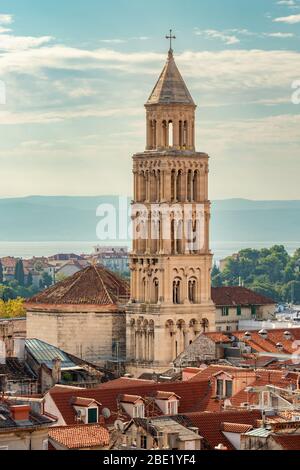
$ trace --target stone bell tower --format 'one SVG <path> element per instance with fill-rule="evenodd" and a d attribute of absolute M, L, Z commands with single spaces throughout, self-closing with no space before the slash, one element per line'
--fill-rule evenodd
<path fill-rule="evenodd" d="M 131 300 L 127 308 L 127 360 L 128 370 L 166 370 L 170 364 L 196 337 L 201 331 L 215 331 L 215 307 L 211 298 L 211 280 L 212 256 L 209 245 L 210 203 L 208 196 L 208 155 L 195 151 L 195 116 L 196 106 L 175 63 L 172 47 L 170 48 L 166 64 L 146 104 L 147 143 L 145 152 L 133 156 L 134 190 L 133 213 L 134 238 L 131 256 Z"/>

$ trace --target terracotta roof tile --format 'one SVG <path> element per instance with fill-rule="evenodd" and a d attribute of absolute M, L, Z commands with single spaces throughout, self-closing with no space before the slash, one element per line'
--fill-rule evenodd
<path fill-rule="evenodd" d="M 221 427 L 222 431 L 225 432 L 232 433 L 243 434 L 250 431 L 252 428 L 253 430 L 253 426 L 248 424 L 238 423 L 230 422 L 232 423 L 224 422 Z"/>
<path fill-rule="evenodd" d="M 205 439 L 211 449 L 213 449 L 220 444 L 222 444 L 230 450 L 235 450 L 233 446 L 223 434 L 223 423 L 226 422 L 247 425 L 254 427 L 258 419 L 261 419 L 261 413 L 258 411 L 247 411 L 228 411 L 209 413 L 211 412 L 201 413 L 189 413 L 185 415 L 192 421 L 193 425 L 199 429 L 199 435 Z"/>
<path fill-rule="evenodd" d="M 131 387 L 118 386 L 110 388 L 103 388 L 80 390 L 80 398 L 91 398 L 102 404 L 102 408 L 109 408 L 111 412 L 111 416 L 106 423 L 113 423 L 117 418 L 119 412 L 118 401 L 121 395 L 132 395 L 133 389 L 135 394 L 141 397 L 147 401 L 149 398 L 154 397 L 157 392 L 162 391 L 171 392 L 181 397 L 179 404 L 179 412 L 181 414 L 198 410 L 205 410 L 207 406 L 207 402 L 210 397 L 210 390 L 208 380 L 199 381 L 192 384 L 189 382 L 147 384 L 134 387 L 134 389 Z M 76 416 L 72 401 L 76 396 L 76 391 L 72 390 L 68 391 L 55 387 L 49 392 L 56 405 L 67 425 L 71 425 L 75 423 Z M 152 407 L 146 407 L 147 416 L 152 416 Z M 128 419 L 127 415 L 123 413 L 124 419 Z"/>
<path fill-rule="evenodd" d="M 49 430 L 49 438 L 61 445 L 70 449 L 90 448 L 95 447 L 103 447 L 109 445 L 109 434 L 108 430 L 101 426 L 97 424 L 91 425 L 78 425 L 70 426 L 54 427 Z"/>
<path fill-rule="evenodd" d="M 121 403 L 128 403 L 133 404 L 137 403 L 137 402 L 142 400 L 142 397 L 137 395 L 123 394 L 122 396 L 121 394 L 119 398 Z"/>
<path fill-rule="evenodd" d="M 248 306 L 252 305 L 254 306 L 275 304 L 276 302 L 272 299 L 245 288 L 243 287 L 217 287 L 212 289 L 212 298 L 214 303 L 218 306 L 228 306 L 226 307 L 235 306 Z"/>
<path fill-rule="evenodd" d="M 31 298 L 27 303 L 30 307 L 30 304 L 54 304 L 61 305 L 65 304 L 78 305 L 113 305 L 117 304 L 120 298 L 124 298 L 128 299 L 129 295 L 129 287 L 128 283 L 112 272 L 101 266 L 89 266 L 63 281 Z"/>
<path fill-rule="evenodd" d="M 291 435 L 285 434 L 286 435 L 280 434 L 282 435 L 272 435 L 272 437 L 278 445 L 279 444 L 284 450 L 299 451 L 300 449 L 300 434 L 295 434 Z"/>

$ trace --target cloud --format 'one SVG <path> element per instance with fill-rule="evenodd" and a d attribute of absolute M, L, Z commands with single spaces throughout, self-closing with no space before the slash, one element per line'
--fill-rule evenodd
<path fill-rule="evenodd" d="M 207 38 L 208 39 L 219 39 L 223 42 L 228 45 L 233 45 L 239 43 L 240 41 L 237 36 L 227 34 L 224 32 L 211 29 L 207 29 L 209 30 L 197 30 L 196 29 L 195 34 L 199 36 L 203 36 Z"/>
<path fill-rule="evenodd" d="M 279 38 L 291 38 L 296 36 L 292 33 L 287 33 L 277 32 L 275 33 L 265 33 L 265 36 Z"/>
<path fill-rule="evenodd" d="M 140 115 L 143 110 L 140 108 L 114 108 L 100 109 L 96 107 L 80 106 L 82 107 L 74 107 L 70 109 L 58 109 L 54 111 L 39 111 L 41 110 L 33 111 L 9 111 L 5 110 L 0 112 L 0 119 L 1 125 L 32 124 L 44 124 L 55 123 L 73 119 L 89 118 L 91 117 L 96 118 L 119 117 L 121 116 L 126 117 Z"/>
<path fill-rule="evenodd" d="M 295 24 L 300 23 L 300 14 L 296 14 L 298 15 L 292 15 L 284 17 L 275 18 L 273 21 L 273 22 L 282 23 L 291 24 Z"/>
<path fill-rule="evenodd" d="M 114 44 L 119 44 L 124 43 L 127 41 L 123 39 L 102 39 L 99 41 L 103 43 Z"/>
<path fill-rule="evenodd" d="M 293 0 L 281 0 L 276 2 L 278 3 L 276 4 L 281 5 L 293 6 L 295 5 L 295 1 Z"/>
<path fill-rule="evenodd" d="M 37 37 L 24 36 L 26 37 L 0 34 L 0 50 L 5 51 L 23 50 L 38 47 L 50 42 L 53 38 L 49 36 L 40 37 L 36 38 Z"/>
<path fill-rule="evenodd" d="M 2 24 L 7 25 L 12 23 L 13 21 L 13 16 L 9 14 L 0 14 L 0 24 Z"/>

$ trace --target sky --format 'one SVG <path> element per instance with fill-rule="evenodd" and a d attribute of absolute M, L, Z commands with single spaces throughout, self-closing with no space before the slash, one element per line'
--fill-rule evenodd
<path fill-rule="evenodd" d="M 299 199 L 300 143 L 300 99 L 292 101 L 300 87 L 300 0 L 150 0 L 75 0 L 0 0 L 0 163 L 1 173 L 0 198 L 33 195 L 132 195 L 132 155 L 145 149 L 145 103 L 166 61 L 168 46 L 165 36 L 172 27 L 177 38 L 173 45 L 175 59 L 197 105 L 197 150 L 210 153 L 210 199 L 243 198 L 259 200 Z"/>

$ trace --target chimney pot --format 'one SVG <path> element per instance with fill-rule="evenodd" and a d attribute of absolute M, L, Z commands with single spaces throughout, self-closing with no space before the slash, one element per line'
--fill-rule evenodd
<path fill-rule="evenodd" d="M 29 405 L 13 405 L 15 406 L 11 406 L 10 409 L 12 416 L 13 420 L 17 422 L 20 421 L 29 421 L 30 407 Z"/>

